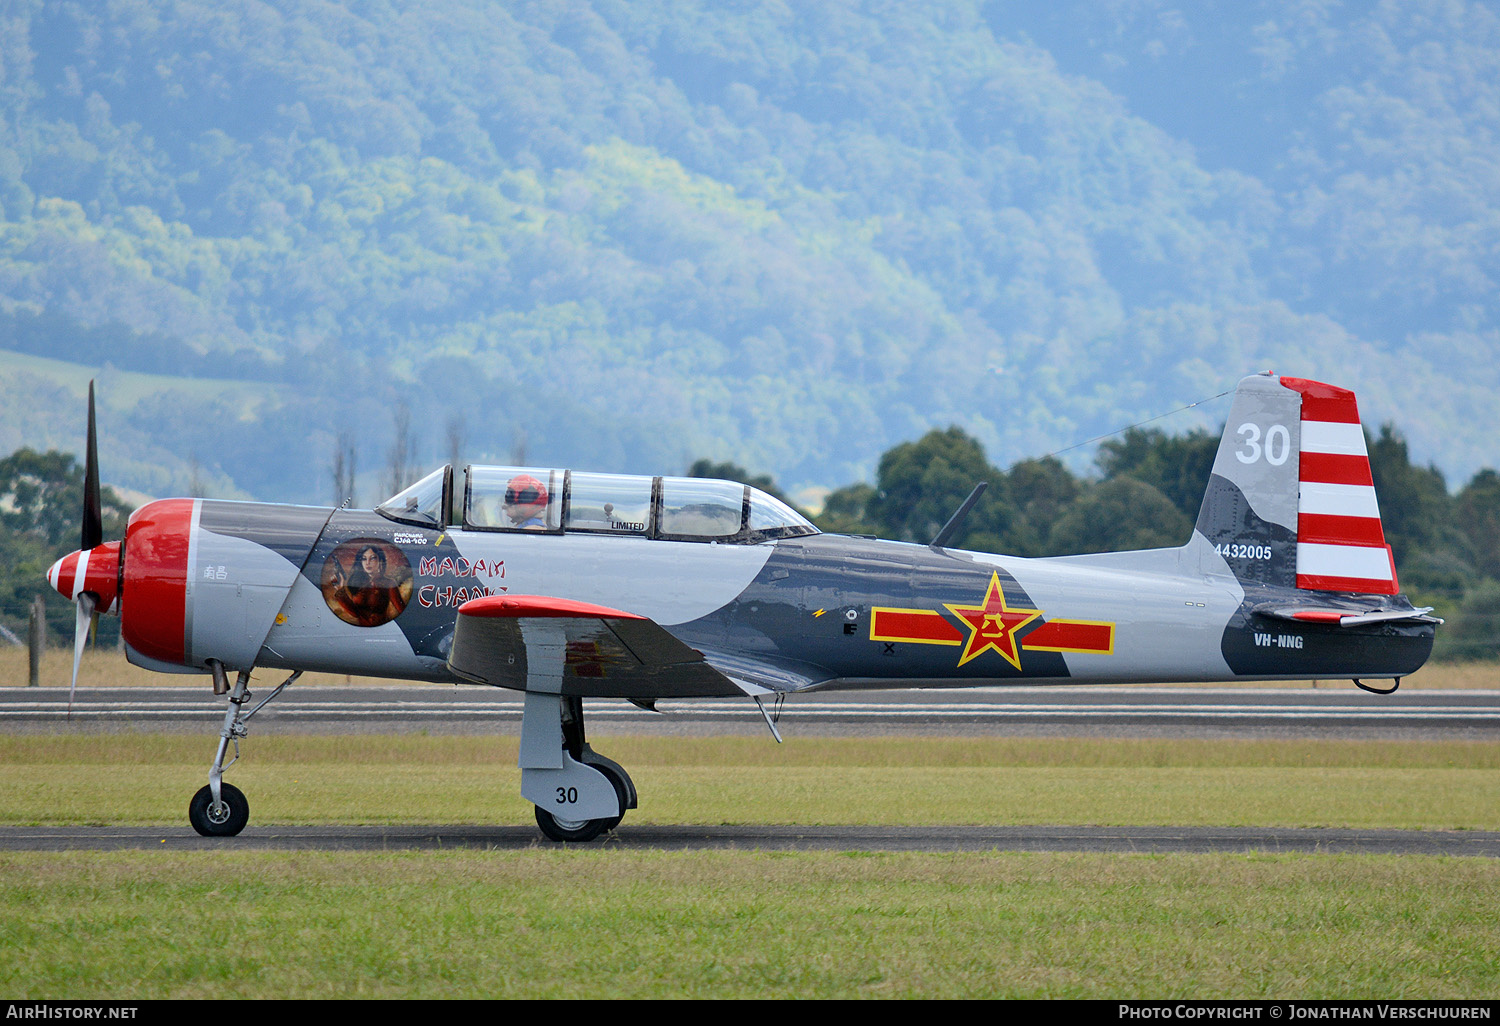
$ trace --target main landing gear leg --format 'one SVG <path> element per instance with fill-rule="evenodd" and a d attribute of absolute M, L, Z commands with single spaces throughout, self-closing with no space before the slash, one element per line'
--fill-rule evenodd
<path fill-rule="evenodd" d="M 617 826 L 626 810 L 637 806 L 636 789 L 630 777 L 618 764 L 592 751 L 585 739 L 581 698 L 541 692 L 526 692 L 523 714 L 519 764 L 522 770 L 522 796 L 535 804 L 537 825 L 551 841 L 586 842 Z"/>
<path fill-rule="evenodd" d="M 195 794 L 190 803 L 189 820 L 194 829 L 202 836 L 233 836 L 242 831 L 248 820 L 249 811 L 247 799 L 238 788 L 221 780 L 223 772 L 239 759 L 239 740 L 247 735 L 247 722 L 256 713 L 300 677 L 301 671 L 294 672 L 266 698 L 246 713 L 242 707 L 253 697 L 248 689 L 250 670 L 240 671 L 230 693 L 223 727 L 215 756 L 209 772 L 209 783 Z M 222 665 L 214 663 L 215 694 L 223 693 L 220 686 L 224 679 Z M 227 766 L 224 759 L 231 743 L 236 751 L 234 757 Z"/>

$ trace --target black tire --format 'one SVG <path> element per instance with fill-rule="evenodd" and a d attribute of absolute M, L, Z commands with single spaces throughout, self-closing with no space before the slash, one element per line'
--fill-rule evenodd
<path fill-rule="evenodd" d="M 559 820 L 540 806 L 535 806 L 536 821 L 543 834 L 552 841 L 581 843 L 593 840 L 610 828 L 612 820 L 607 818 L 575 821 Z M 614 817 L 613 822 L 618 822 L 618 817 Z"/>
<path fill-rule="evenodd" d="M 593 767 L 601 772 L 609 779 L 615 790 L 620 811 L 618 815 L 604 819 L 604 832 L 613 831 L 620 823 L 626 810 L 627 792 L 625 784 L 610 767 L 602 765 L 597 765 Z"/>
<path fill-rule="evenodd" d="M 189 821 L 199 835 L 214 837 L 234 836 L 240 833 L 248 822 L 249 808 L 245 795 L 236 787 L 227 783 L 221 783 L 221 797 L 223 804 L 219 809 L 211 810 L 212 794 L 210 787 L 205 785 L 192 798 L 189 808 Z"/>
<path fill-rule="evenodd" d="M 627 792 L 625 784 L 613 770 L 603 765 L 591 766 L 607 777 L 615 791 L 620 813 L 612 817 L 575 821 L 561 820 L 540 806 L 536 806 L 536 820 L 544 835 L 553 841 L 582 843 L 593 840 L 605 832 L 612 831 L 620 822 L 623 817 L 627 800 Z"/>

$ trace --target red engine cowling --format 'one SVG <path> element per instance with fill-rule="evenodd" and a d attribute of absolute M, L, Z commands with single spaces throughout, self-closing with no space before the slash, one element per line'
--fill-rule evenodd
<path fill-rule="evenodd" d="M 136 652 L 160 663 L 186 665 L 187 574 L 196 499 L 166 499 L 147 504 L 133 513 L 128 523 L 125 541 L 105 543 L 87 551 L 76 551 L 55 562 L 47 573 L 50 585 L 72 601 L 85 592 L 95 596 L 95 612 L 119 612 L 123 639 Z"/>
<path fill-rule="evenodd" d="M 126 643 L 139 654 L 164 663 L 185 664 L 187 617 L 187 576 L 195 503 L 194 499 L 165 499 L 149 503 L 135 511 L 129 519 L 124 546 L 123 589 L 121 599 L 122 634 Z"/>

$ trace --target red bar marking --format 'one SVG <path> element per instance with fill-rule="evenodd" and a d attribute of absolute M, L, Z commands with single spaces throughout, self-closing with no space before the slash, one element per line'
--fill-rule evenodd
<path fill-rule="evenodd" d="M 1303 450 L 1301 454 L 1299 476 L 1302 481 L 1336 484 L 1372 486 L 1373 480 L 1368 458 L 1364 456 L 1311 452 Z"/>
<path fill-rule="evenodd" d="M 894 642 L 908 642 L 957 646 L 963 643 L 963 634 L 937 611 L 927 610 L 887 608 L 875 607 L 872 611 L 870 640 Z"/>
<path fill-rule="evenodd" d="M 1381 519 L 1373 518 L 1301 513 L 1298 520 L 1298 542 L 1305 543 L 1378 546 L 1385 546 Z"/>
<path fill-rule="evenodd" d="M 1105 622 L 1054 620 L 1045 623 L 1026 634 L 1021 643 L 1023 649 L 1029 650 L 1112 654 L 1115 623 Z"/>
<path fill-rule="evenodd" d="M 1281 377 L 1281 385 L 1303 393 L 1301 419 L 1305 421 L 1318 421 L 1359 424 L 1360 420 L 1354 393 L 1347 389 L 1308 379 Z"/>

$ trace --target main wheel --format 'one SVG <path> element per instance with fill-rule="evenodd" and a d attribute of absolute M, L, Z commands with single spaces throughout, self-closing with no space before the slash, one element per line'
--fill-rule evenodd
<path fill-rule="evenodd" d="M 595 839 L 601 834 L 613 830 L 620 822 L 623 817 L 627 800 L 627 791 L 624 783 L 611 768 L 596 764 L 593 768 L 604 774 L 614 788 L 620 813 L 614 816 L 590 820 L 566 820 L 558 817 L 536 805 L 536 819 L 539 827 L 550 840 L 562 842 L 585 842 Z"/>
<path fill-rule="evenodd" d="M 202 836 L 234 836 L 241 832 L 247 823 L 249 814 L 248 800 L 239 789 L 229 783 L 221 783 L 221 801 L 218 806 L 214 806 L 211 788 L 205 784 L 192 798 L 189 808 L 189 820 L 194 829 Z"/>
<path fill-rule="evenodd" d="M 619 821 L 619 817 L 596 819 L 570 820 L 560 819 L 541 807 L 535 806 L 536 821 L 543 834 L 551 840 L 559 842 L 586 842 L 595 839 Z"/>

